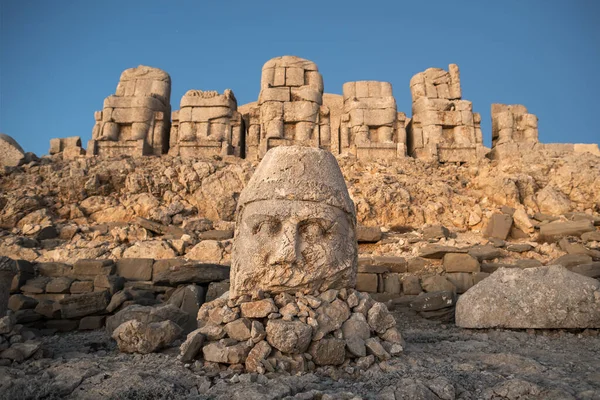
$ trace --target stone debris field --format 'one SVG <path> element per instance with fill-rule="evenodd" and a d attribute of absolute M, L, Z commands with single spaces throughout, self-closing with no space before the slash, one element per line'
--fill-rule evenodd
<path fill-rule="evenodd" d="M 171 110 L 171 76 L 158 68 L 141 66 L 123 71 L 115 91 L 94 114 L 92 137 L 84 150 L 80 136 L 51 139 L 48 156 L 26 153 L 12 137 L 0 133 L 0 399 L 390 399 L 600 399 L 600 151 L 597 144 L 540 143 L 537 118 L 522 105 L 492 104 L 491 149 L 484 146 L 480 115 L 463 96 L 459 66 L 426 69 L 409 79 L 413 115 L 398 111 L 390 82 L 347 81 L 337 95 L 324 92 L 324 80 L 315 62 L 289 55 L 268 60 L 262 68 L 258 101 L 238 106 L 233 90 L 190 89 L 181 99 L 179 110 Z"/>

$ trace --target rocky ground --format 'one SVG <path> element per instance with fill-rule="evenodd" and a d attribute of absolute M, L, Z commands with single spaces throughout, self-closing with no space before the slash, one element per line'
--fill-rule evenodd
<path fill-rule="evenodd" d="M 176 344 L 160 353 L 133 355 L 119 353 L 115 342 L 103 331 L 70 333 L 43 337 L 46 357 L 0 368 L 0 398 L 5 399 L 180 399 L 381 399 L 600 399 L 600 330 L 569 331 L 467 330 L 421 318 L 400 304 L 393 312 L 406 341 L 404 354 L 387 362 L 375 363 L 366 371 L 322 368 L 313 373 L 293 376 L 279 373 L 237 375 L 234 371 L 206 371 L 200 362 L 184 364 L 177 360 L 178 348 Z"/>

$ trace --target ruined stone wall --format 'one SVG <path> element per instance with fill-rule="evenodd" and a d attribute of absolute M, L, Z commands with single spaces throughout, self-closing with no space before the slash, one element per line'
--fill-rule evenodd
<path fill-rule="evenodd" d="M 209 157 L 215 155 L 225 156 L 230 154 L 242 158 L 245 154 L 245 137 L 244 126 L 241 114 L 237 110 L 237 101 L 232 91 L 227 89 L 222 95 L 215 91 L 189 90 L 181 99 L 180 110 L 174 112 L 170 136 L 170 146 L 169 155 L 180 155 L 184 157 Z"/>
<path fill-rule="evenodd" d="M 442 162 L 462 162 L 473 161 L 484 156 L 486 152 L 483 146 L 483 139 L 480 126 L 481 118 L 479 114 L 472 111 L 472 103 L 462 99 L 462 93 L 460 85 L 460 73 L 457 64 L 450 64 L 448 71 L 438 68 L 430 68 L 423 72 L 417 74 L 410 80 L 410 85 L 413 103 L 412 108 L 412 119 L 407 130 L 408 155 L 418 158 Z"/>
<path fill-rule="evenodd" d="M 160 69 L 144 66 L 140 66 L 123 71 L 115 93 L 105 99 L 103 110 L 95 113 L 96 123 L 93 128 L 92 139 L 88 144 L 88 154 L 108 157 L 122 155 L 136 156 L 149 155 L 160 155 L 166 153 L 168 149 L 171 118 L 170 96 L 171 88 L 171 80 L 169 75 Z"/>
<path fill-rule="evenodd" d="M 397 112 L 396 102 L 392 92 L 392 86 L 389 82 L 369 81 L 359 81 L 357 82 L 348 82 L 343 85 L 343 110 L 339 130 L 340 152 L 353 154 L 359 158 L 369 159 L 374 158 L 386 159 L 406 156 L 406 136 L 405 125 L 406 115 Z"/>

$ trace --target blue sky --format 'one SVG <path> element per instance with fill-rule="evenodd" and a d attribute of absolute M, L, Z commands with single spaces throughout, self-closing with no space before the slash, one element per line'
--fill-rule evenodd
<path fill-rule="evenodd" d="M 46 155 L 52 137 L 81 136 L 85 144 L 91 137 L 94 111 L 101 109 L 105 97 L 114 93 L 121 71 L 142 64 L 165 69 L 172 77 L 171 107 L 178 110 L 181 97 L 189 89 L 216 90 L 233 89 L 240 105 L 257 99 L 259 90 L 261 66 L 270 58 L 282 55 L 295 55 L 315 61 L 324 77 L 326 93 L 341 93 L 343 82 L 361 80 L 379 80 L 392 82 L 399 110 L 411 114 L 410 77 L 429 67 L 447 68 L 448 63 L 459 64 L 464 98 L 473 102 L 474 110 L 482 114 L 482 127 L 486 146 L 491 144 L 490 106 L 493 102 L 522 104 L 539 117 L 540 140 L 545 143 L 557 142 L 600 143 L 600 130 L 597 118 L 600 112 L 600 0 L 413 1 L 208 1 L 106 0 L 102 1 L 40 0 L 0 0 L 0 131 L 14 137 L 26 151 Z"/>

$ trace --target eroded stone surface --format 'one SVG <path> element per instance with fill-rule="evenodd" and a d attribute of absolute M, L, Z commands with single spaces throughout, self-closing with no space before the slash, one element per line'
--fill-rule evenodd
<path fill-rule="evenodd" d="M 569 271 L 561 266 L 552 266 L 522 269 L 516 268 L 502 268 L 469 290 L 459 298 L 456 307 L 456 325 L 467 328 L 537 328 L 541 329 L 572 328 L 600 328 L 600 283 L 596 280 Z"/>
<path fill-rule="evenodd" d="M 241 195 L 238 204 L 238 218 L 232 257 L 231 298 L 259 290 L 271 292 L 323 291 L 332 288 L 353 287 L 356 279 L 357 257 L 355 234 L 356 220 L 354 206 L 348 194 L 345 183 L 335 159 L 329 152 L 305 147 L 292 146 L 273 149 L 264 158 Z"/>

